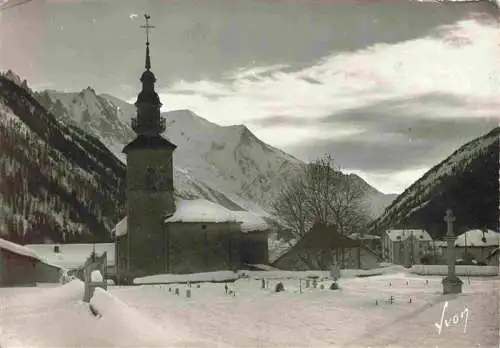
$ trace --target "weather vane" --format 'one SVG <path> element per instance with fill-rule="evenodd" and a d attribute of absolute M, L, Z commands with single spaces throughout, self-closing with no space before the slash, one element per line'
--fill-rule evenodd
<path fill-rule="evenodd" d="M 151 61 L 149 51 L 149 29 L 154 28 L 154 26 L 149 25 L 150 15 L 146 14 L 143 16 L 145 17 L 146 25 L 141 26 L 142 29 L 143 27 L 146 31 L 147 40 L 146 45 L 146 61 L 145 68 L 148 70 L 150 70 L 151 66 Z"/>
<path fill-rule="evenodd" d="M 143 27 L 146 31 L 147 40 L 146 44 L 149 45 L 149 29 L 154 28 L 154 26 L 149 25 L 149 21 L 151 17 L 150 15 L 146 14 L 143 16 L 145 17 L 146 25 L 141 26 L 142 29 Z"/>

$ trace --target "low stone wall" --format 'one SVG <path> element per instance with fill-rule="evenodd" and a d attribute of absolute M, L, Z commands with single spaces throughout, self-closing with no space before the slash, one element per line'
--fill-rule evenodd
<path fill-rule="evenodd" d="M 456 275 L 461 276 L 499 276 L 499 266 L 477 266 L 463 265 L 459 265 L 455 267 Z M 446 276 L 448 273 L 448 265 L 414 265 L 408 270 L 412 273 L 420 275 L 429 275 Z"/>

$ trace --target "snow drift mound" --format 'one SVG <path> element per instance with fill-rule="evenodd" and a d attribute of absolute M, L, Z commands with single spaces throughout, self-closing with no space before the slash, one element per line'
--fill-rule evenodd
<path fill-rule="evenodd" d="M 100 316 L 95 320 L 99 320 L 100 326 L 104 327 L 110 336 L 114 337 L 113 345 L 117 347 L 133 346 L 154 347 L 219 347 L 222 345 L 195 338 L 188 329 L 177 324 L 172 321 L 167 322 L 163 321 L 160 327 L 153 319 L 147 316 L 134 309 L 101 288 L 96 288 L 90 303 Z"/>

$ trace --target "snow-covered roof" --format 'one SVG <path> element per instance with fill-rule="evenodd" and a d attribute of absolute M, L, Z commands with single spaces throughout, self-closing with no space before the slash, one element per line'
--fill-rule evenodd
<path fill-rule="evenodd" d="M 236 218 L 229 209 L 227 209 L 222 206 L 204 199 L 198 199 L 194 200 L 178 200 L 176 203 L 176 210 L 173 216 L 170 217 L 165 220 L 166 223 L 181 222 L 211 222 L 215 223 L 230 222 L 237 222 Z"/>
<path fill-rule="evenodd" d="M 215 223 L 230 222 L 241 223 L 240 228 L 243 233 L 262 231 L 268 230 L 269 226 L 261 216 L 255 213 L 246 211 L 232 211 L 222 206 L 204 199 L 197 199 L 195 200 L 177 200 L 176 205 L 176 211 L 173 216 L 166 219 L 164 223 L 185 222 L 200 222 Z M 113 228 L 113 233 L 117 236 L 121 236 L 127 234 L 127 217 L 125 217 Z"/>
<path fill-rule="evenodd" d="M 249 232 L 258 231 L 265 231 L 269 229 L 269 225 L 266 223 L 262 217 L 254 213 L 245 211 L 231 211 L 232 215 L 236 218 L 237 221 L 241 223 L 240 228 L 241 226 L 241 231 L 245 233 Z"/>
<path fill-rule="evenodd" d="M 475 230 L 470 230 L 458 236 L 455 242 L 455 246 L 464 247 L 466 242 L 468 247 L 484 247 L 499 246 L 500 238 L 500 233 L 490 230 L 485 230 L 477 229 L 473 229 Z"/>
<path fill-rule="evenodd" d="M 416 229 L 390 229 L 392 230 L 387 230 L 386 232 L 390 239 L 395 242 L 399 241 L 403 241 L 407 239 L 411 236 L 413 236 L 415 240 L 428 241 L 432 241 L 432 239 L 428 232 L 424 230 Z"/>
<path fill-rule="evenodd" d="M 87 259 L 91 254 L 94 248 L 94 244 L 32 244 L 25 246 L 29 249 L 36 252 L 43 260 L 47 260 L 50 264 L 70 270 L 82 267 Z M 107 251 L 107 266 L 114 266 L 115 260 L 115 243 L 95 243 L 95 252 L 100 255 Z M 59 253 L 54 252 L 54 246 L 59 245 Z"/>
<path fill-rule="evenodd" d="M 124 235 L 127 233 L 127 218 L 125 217 L 119 222 L 118 223 L 112 231 L 113 234 L 117 237 Z"/>
<path fill-rule="evenodd" d="M 372 240 L 376 239 L 380 239 L 380 236 L 373 235 L 369 234 L 363 234 L 361 237 L 360 233 L 351 233 L 349 236 L 349 238 L 354 239 Z"/>
<path fill-rule="evenodd" d="M 39 260 L 41 259 L 37 252 L 27 247 L 8 241 L 4 239 L 0 238 L 0 249 L 7 250 L 13 253 L 20 255 L 26 256 L 34 259 Z"/>

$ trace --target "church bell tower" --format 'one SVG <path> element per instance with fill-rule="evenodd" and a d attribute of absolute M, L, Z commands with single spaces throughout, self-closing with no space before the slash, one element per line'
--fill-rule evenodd
<path fill-rule="evenodd" d="M 147 30 L 145 70 L 140 79 L 142 83 L 142 89 L 138 95 L 135 105 L 137 109 L 137 117 L 133 118 L 131 125 L 137 137 L 122 150 L 127 155 L 126 193 L 127 205 L 127 238 L 123 250 L 120 267 L 128 276 L 135 277 L 161 273 L 165 273 L 166 268 L 165 259 L 164 219 L 175 211 L 172 156 L 176 146 L 160 135 L 165 131 L 165 118 L 160 115 L 161 104 L 159 96 L 155 91 L 156 78 L 151 69 L 149 29 L 154 27 L 149 25 L 150 15 L 145 15 L 146 25 L 141 27 Z"/>

